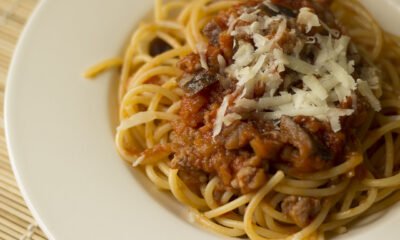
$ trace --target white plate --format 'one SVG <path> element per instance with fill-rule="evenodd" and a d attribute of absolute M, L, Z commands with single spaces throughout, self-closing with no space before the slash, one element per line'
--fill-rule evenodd
<path fill-rule="evenodd" d="M 198 240 L 223 238 L 196 227 L 186 220 L 186 211 L 170 195 L 157 191 L 141 173 L 124 164 L 115 151 L 113 142 L 114 130 L 116 125 L 115 76 L 111 73 L 103 75 L 94 82 L 81 77 L 83 70 L 99 60 L 120 55 L 134 27 L 151 9 L 152 1 L 133 0 L 48 0 L 41 2 L 27 26 L 19 43 L 11 66 L 6 93 L 5 115 L 8 146 L 14 170 L 23 194 L 36 219 L 49 237 L 56 240 L 119 239 L 185 239 Z M 396 239 L 399 234 L 400 208 L 393 208 L 376 221 L 353 230 L 343 238 L 360 239 Z M 400 0 L 377 1 L 373 0 L 364 0 L 385 27 L 400 34 L 397 24 L 400 20 Z"/>

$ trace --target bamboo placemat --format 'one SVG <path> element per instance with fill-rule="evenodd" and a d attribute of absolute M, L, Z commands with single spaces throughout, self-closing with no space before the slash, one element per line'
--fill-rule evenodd
<path fill-rule="evenodd" d="M 5 141 L 3 120 L 4 116 L 3 111 L 4 95 L 6 80 L 8 69 L 13 52 L 19 36 L 29 16 L 38 2 L 38 0 L 0 0 L 0 119 L 0 210 L 0 239 L 5 240 L 26 239 L 43 240 L 47 239 L 44 233 L 40 230 L 25 203 L 14 177 L 10 164 Z"/>

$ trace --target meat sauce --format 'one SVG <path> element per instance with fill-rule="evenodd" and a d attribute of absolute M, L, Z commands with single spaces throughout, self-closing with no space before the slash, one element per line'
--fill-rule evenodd
<path fill-rule="evenodd" d="M 358 95 L 357 102 L 353 103 L 351 98 L 340 104 L 340 108 L 349 108 L 353 105 L 357 104 L 356 111 L 351 117 L 341 117 L 342 131 L 334 132 L 328 122 L 324 122 L 312 117 L 298 116 L 294 118 L 283 116 L 279 122 L 266 121 L 250 114 L 246 119 L 234 121 L 230 126 L 224 126 L 219 134 L 213 138 L 213 129 L 218 109 L 222 103 L 223 97 L 235 91 L 234 79 L 229 79 L 220 71 L 221 55 L 226 65 L 232 64 L 235 50 L 233 37 L 228 33 L 228 23 L 231 16 L 239 17 L 245 7 L 256 7 L 260 1 L 249 1 L 243 5 L 239 5 L 221 13 L 210 21 L 203 29 L 203 33 L 209 40 L 206 57 L 208 71 L 202 68 L 199 55 L 194 53 L 188 55 L 179 62 L 178 66 L 184 73 L 181 78 L 181 86 L 186 92 L 182 99 L 180 112 L 181 120 L 173 122 L 173 131 L 171 135 L 171 152 L 173 157 L 171 167 L 180 170 L 180 176 L 193 191 L 198 192 L 203 181 L 217 175 L 221 180 L 220 189 L 227 189 L 243 194 L 256 190 L 265 184 L 268 180 L 268 175 L 275 173 L 282 166 L 290 172 L 309 173 L 329 168 L 345 161 L 345 156 L 356 150 L 354 129 L 363 123 L 369 106 L 363 98 Z M 307 0 L 271 0 L 280 8 L 280 14 L 295 15 L 301 7 L 308 7 L 313 9 L 328 25 L 340 28 L 329 9 L 330 1 L 326 0 L 319 1 Z M 294 219 L 299 226 L 303 226 L 320 211 L 320 204 L 318 199 L 292 197 L 283 201 L 282 208 L 286 214 Z M 259 86 L 255 91 L 255 95 L 261 95 L 264 91 L 263 86 Z M 280 43 L 285 51 L 285 44 L 291 44 L 289 40 L 283 38 Z M 278 14 L 270 11 L 265 9 L 266 14 Z M 325 31 L 322 29 L 313 29 L 313 31 Z"/>

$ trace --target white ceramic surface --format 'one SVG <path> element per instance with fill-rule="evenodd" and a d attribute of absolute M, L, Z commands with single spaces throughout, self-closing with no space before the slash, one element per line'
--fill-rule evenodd
<path fill-rule="evenodd" d="M 187 220 L 185 209 L 168 194 L 156 190 L 144 177 L 142 173 L 125 165 L 114 150 L 113 138 L 116 121 L 116 88 L 115 73 L 107 73 L 92 82 L 81 77 L 84 69 L 99 60 L 120 55 L 134 27 L 151 9 L 152 1 L 135 0 L 42 0 L 28 24 L 19 43 L 10 69 L 6 92 L 5 115 L 7 140 L 14 171 L 27 203 L 41 226 L 51 239 L 63 240 L 114 239 L 175 239 L 208 240 L 224 238 L 196 227 Z M 400 207 L 392 208 L 371 224 L 358 227 L 339 239 L 365 240 L 370 239 L 399 239 Z M 363 0 L 385 26 L 400 35 L 400 0 Z"/>

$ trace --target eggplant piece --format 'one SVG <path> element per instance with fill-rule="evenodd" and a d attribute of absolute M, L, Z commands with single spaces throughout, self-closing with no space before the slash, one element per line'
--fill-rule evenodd
<path fill-rule="evenodd" d="M 179 84 L 181 88 L 185 90 L 185 92 L 187 92 L 189 96 L 196 94 L 207 87 L 214 83 L 218 81 L 218 76 L 214 73 L 211 72 L 204 69 L 200 71 L 191 76 L 186 76 L 192 78 L 188 80 L 181 79 L 180 84 Z"/>
<path fill-rule="evenodd" d="M 209 23 L 206 24 L 202 31 L 203 33 L 210 41 L 214 46 L 219 46 L 219 37 L 222 31 L 221 27 L 218 24 L 213 18 Z"/>
<path fill-rule="evenodd" d="M 281 14 L 282 14 L 289 17 L 296 18 L 297 16 L 297 15 L 296 11 L 293 10 L 289 8 L 279 5 L 277 5 L 278 8 Z"/>
<path fill-rule="evenodd" d="M 173 48 L 167 43 L 163 40 L 157 37 L 158 38 L 153 39 L 150 43 L 149 50 L 151 56 L 153 57 L 163 53 Z"/>
<path fill-rule="evenodd" d="M 322 160 L 326 161 L 330 161 L 334 159 L 334 155 L 333 154 L 328 147 L 327 147 L 318 139 L 314 136 L 312 136 L 312 138 L 315 148 L 316 153 L 320 156 Z"/>
<path fill-rule="evenodd" d="M 294 122 L 291 118 L 286 116 L 282 116 L 281 119 L 280 126 L 281 132 L 287 139 L 287 141 L 299 150 L 299 160 L 303 160 L 308 158 L 310 156 L 315 152 L 315 146 L 314 142 L 310 136 L 301 126 Z"/>
<path fill-rule="evenodd" d="M 322 160 L 327 160 L 325 161 L 333 160 L 334 156 L 332 152 L 318 139 L 307 132 L 299 125 L 295 122 L 289 117 L 283 116 L 281 119 L 281 131 L 287 138 L 288 142 L 294 146 L 298 149 L 300 154 L 299 159 L 304 160 L 312 155 L 316 154 L 320 156 Z"/>

